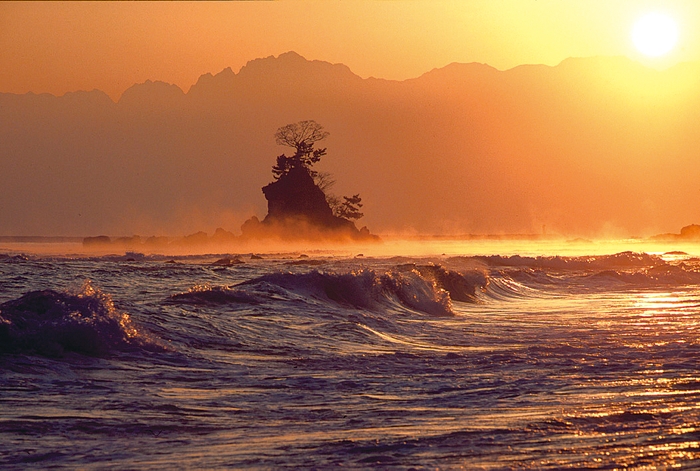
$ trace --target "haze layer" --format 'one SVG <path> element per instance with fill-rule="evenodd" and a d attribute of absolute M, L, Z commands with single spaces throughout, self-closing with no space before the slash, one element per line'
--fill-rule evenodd
<path fill-rule="evenodd" d="M 151 81 L 129 88 L 116 104 L 101 91 L 69 93 L 63 96 L 0 94 L 0 235 L 179 234 L 221 226 L 235 232 L 246 218 L 267 212 L 260 188 L 271 180 L 270 166 L 284 149 L 275 145 L 273 135 L 278 127 L 307 118 L 318 121 L 332 134 L 324 143 L 329 151 L 318 169 L 335 175 L 335 194 L 362 194 L 365 217 L 359 222 L 379 233 L 409 231 L 425 233 L 523 233 L 547 231 L 571 235 L 643 235 L 673 231 L 700 218 L 697 211 L 700 102 L 700 65 L 692 63 L 657 72 L 624 58 L 569 59 L 557 66 L 523 66 L 503 72 L 482 64 L 454 64 L 402 82 L 360 78 L 343 65 L 307 60 L 294 53 L 251 61 L 236 74 L 229 68 L 215 75 L 206 74 L 186 93 L 174 85 Z"/>

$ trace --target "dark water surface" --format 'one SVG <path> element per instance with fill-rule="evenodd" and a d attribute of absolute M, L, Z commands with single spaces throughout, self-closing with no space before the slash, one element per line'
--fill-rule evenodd
<path fill-rule="evenodd" d="M 534 469 L 689 469 L 700 459 L 700 262 L 692 257 L 623 253 L 596 257 L 524 257 L 350 258 L 323 256 L 271 255 L 229 266 L 213 265 L 213 257 L 113 257 L 79 258 L 6 256 L 0 265 L 0 469 L 52 468 L 148 469 L 241 468 Z"/>

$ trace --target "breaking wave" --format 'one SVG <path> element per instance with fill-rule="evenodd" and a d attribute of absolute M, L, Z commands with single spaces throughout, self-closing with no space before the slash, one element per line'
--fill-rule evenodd
<path fill-rule="evenodd" d="M 148 343 L 133 324 L 128 314 L 116 310 L 110 296 L 86 282 L 79 292 L 73 293 L 48 290 L 29 292 L 17 299 L 0 304 L 0 353 L 18 353 L 35 354 L 51 357 L 60 357 L 69 352 L 93 356 L 103 355 L 112 350 L 138 346 L 144 346 Z"/>
<path fill-rule="evenodd" d="M 607 282 L 630 285 L 687 285 L 700 283 L 700 272 L 693 268 L 688 267 L 682 264 L 680 265 L 662 264 L 639 270 L 604 270 L 590 275 L 590 279 L 600 282 Z"/>
<path fill-rule="evenodd" d="M 225 286 L 196 285 L 183 293 L 178 293 L 170 296 L 169 301 L 177 303 L 204 305 L 209 304 L 213 305 L 234 303 L 259 304 L 259 299 L 244 291 Z"/>
<path fill-rule="evenodd" d="M 599 290 L 635 287 L 642 289 L 655 286 L 700 284 L 700 260 L 694 259 L 670 262 L 657 255 L 643 253 L 623 252 L 611 255 L 578 257 L 546 257 L 500 256 L 455 257 L 449 260 L 453 263 L 459 261 L 476 261 L 487 266 L 489 271 L 488 286 L 485 291 L 487 295 L 500 299 L 537 295 L 541 292 L 562 290 L 569 293 L 578 289 L 587 290 Z"/>
<path fill-rule="evenodd" d="M 474 302 L 476 291 L 482 288 L 487 282 L 485 275 L 479 274 L 465 275 L 447 270 L 440 266 L 427 265 L 423 266 L 410 264 L 400 266 L 383 272 L 365 268 L 344 273 L 332 273 L 315 270 L 305 273 L 278 273 L 265 275 L 239 284 L 237 287 L 273 285 L 303 296 L 332 301 L 338 304 L 351 306 L 356 308 L 375 309 L 388 304 L 431 315 L 442 316 L 453 315 L 452 300 Z"/>
<path fill-rule="evenodd" d="M 437 263 L 399 263 L 388 268 L 370 268 L 326 270 L 318 268 L 302 272 L 278 272 L 265 274 L 233 285 L 196 284 L 187 291 L 169 296 L 166 302 L 204 306 L 230 305 L 245 306 L 273 303 L 280 301 L 333 303 L 337 306 L 378 311 L 389 309 L 396 311 L 409 311 L 436 316 L 450 316 L 454 314 L 453 302 L 478 303 L 497 301 L 517 301 L 521 299 L 569 293 L 635 287 L 641 288 L 669 284 L 700 284 L 700 261 L 688 259 L 672 262 L 666 261 L 660 256 L 642 253 L 624 252 L 612 255 L 581 257 L 543 257 L 501 256 L 453 257 L 446 260 L 444 266 Z"/>
<path fill-rule="evenodd" d="M 432 282 L 435 286 L 448 292 L 451 300 L 455 301 L 470 302 L 476 302 L 478 291 L 483 291 L 489 283 L 489 278 L 481 271 L 474 270 L 466 272 L 459 272 L 447 269 L 440 265 L 429 264 L 431 265 L 406 264 L 396 267 L 401 271 L 412 271 L 417 273 L 423 278 Z"/>

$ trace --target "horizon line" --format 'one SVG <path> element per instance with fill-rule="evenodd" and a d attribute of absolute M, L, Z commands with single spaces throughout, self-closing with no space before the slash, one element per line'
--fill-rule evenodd
<path fill-rule="evenodd" d="M 416 76 L 403 79 L 392 79 L 373 76 L 363 77 L 357 74 L 347 65 L 341 62 L 332 62 L 321 59 L 310 59 L 295 51 L 291 50 L 278 54 L 255 58 L 249 60 L 235 73 L 231 66 L 225 67 L 218 72 L 202 72 L 194 83 L 190 84 L 186 92 L 179 84 L 158 79 L 147 79 L 142 82 L 136 82 L 126 87 L 116 99 L 102 89 L 96 87 L 91 90 L 80 89 L 64 91 L 61 95 L 48 92 L 39 92 L 32 90 L 23 93 L 0 91 L 0 94 L 21 95 L 34 95 L 38 96 L 47 95 L 58 98 L 75 93 L 82 93 L 103 92 L 113 103 L 118 104 L 124 94 L 133 87 L 150 83 L 161 83 L 178 88 L 185 96 L 189 94 L 201 78 L 208 75 L 214 77 L 228 70 L 237 75 L 250 64 L 256 61 L 270 59 L 278 60 L 285 55 L 294 54 L 309 63 L 319 62 L 334 66 L 342 66 L 347 68 L 352 74 L 365 81 L 370 80 L 376 80 L 399 83 L 419 79 L 430 73 L 441 70 L 454 65 L 472 65 L 476 64 L 488 67 L 499 72 L 507 72 L 526 67 L 544 67 L 552 69 L 560 66 L 565 62 L 573 60 L 608 59 L 623 59 L 647 69 L 659 72 L 665 72 L 686 64 L 698 64 L 700 61 L 682 61 L 663 68 L 658 68 L 648 65 L 641 61 L 624 55 L 617 55 L 571 56 L 563 59 L 555 65 L 540 63 L 529 63 L 519 64 L 510 68 L 500 69 L 487 63 L 478 61 L 466 62 L 454 61 L 441 66 L 430 69 Z"/>

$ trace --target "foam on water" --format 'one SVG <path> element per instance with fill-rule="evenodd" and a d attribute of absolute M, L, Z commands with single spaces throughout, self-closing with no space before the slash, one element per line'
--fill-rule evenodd
<path fill-rule="evenodd" d="M 258 304 L 260 301 L 253 296 L 242 290 L 235 289 L 225 286 L 195 285 L 186 292 L 171 295 L 169 299 L 175 303 L 208 304 L 222 304 L 235 303 Z"/>
<path fill-rule="evenodd" d="M 110 296 L 86 282 L 78 292 L 59 292 L 52 290 L 34 291 L 0 305 L 0 351 L 7 353 L 34 353 L 47 356 L 63 356 L 67 351 L 89 355 L 103 355 L 112 350 L 143 344 L 143 339 L 127 314 L 116 310 Z"/>
<path fill-rule="evenodd" d="M 0 398 L 0 465 L 3 469 L 50 468 L 332 469 L 336 467 L 410 469 L 639 469 L 692 468 L 698 460 L 700 321 L 700 260 L 686 255 L 664 256 L 627 252 L 617 254 L 573 257 L 522 255 L 361 258 L 324 255 L 274 254 L 243 263 L 212 265 L 217 260 L 237 258 L 236 253 L 187 256 L 26 257 L 0 260 Z M 83 278 L 95 281 L 78 290 L 65 289 Z M 153 347 L 155 335 L 168 349 Z"/>
<path fill-rule="evenodd" d="M 424 270 L 430 276 L 424 277 L 416 267 L 401 267 L 401 270 L 391 270 L 380 272 L 367 268 L 340 273 L 324 272 L 315 270 L 305 273 L 278 273 L 266 275 L 243 283 L 239 286 L 266 284 L 278 286 L 295 293 L 358 308 L 377 309 L 392 304 L 423 313 L 440 316 L 453 314 L 450 295 L 444 288 L 445 284 L 436 282 L 434 274 L 448 274 L 444 269 Z M 456 284 L 446 277 L 445 282 L 452 282 L 454 291 L 459 296 L 470 289 L 465 279 L 463 284 Z"/>

